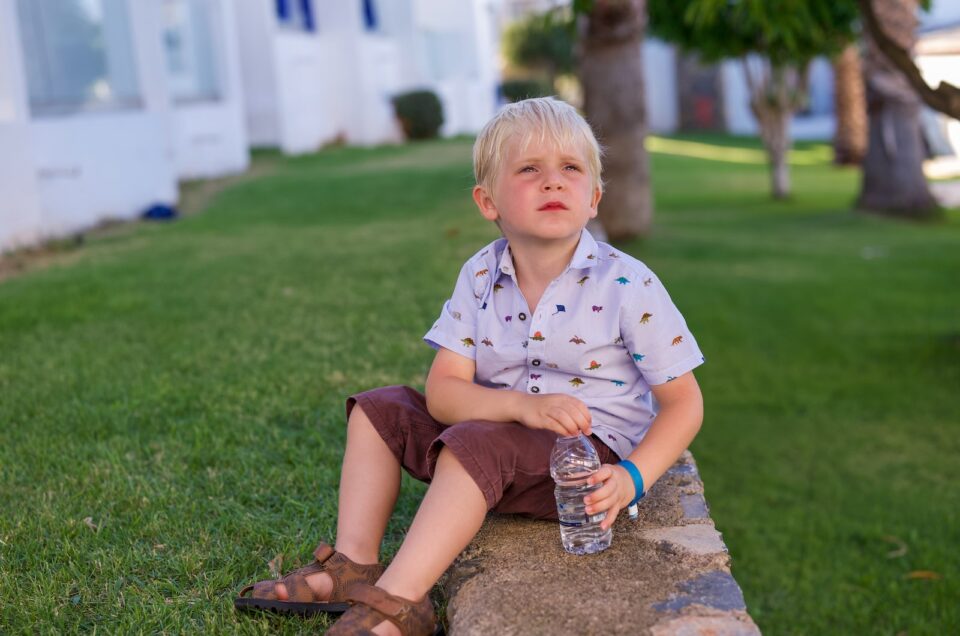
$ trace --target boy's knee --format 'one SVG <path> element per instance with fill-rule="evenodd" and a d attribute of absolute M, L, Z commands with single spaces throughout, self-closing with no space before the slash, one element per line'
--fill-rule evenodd
<path fill-rule="evenodd" d="M 347 421 L 347 429 L 348 435 L 359 436 L 366 438 L 375 435 L 382 437 L 377 427 L 358 402 L 351 409 Z"/>
<path fill-rule="evenodd" d="M 347 424 L 348 429 L 356 430 L 359 429 L 369 429 L 373 426 L 370 419 L 362 408 L 358 402 L 351 409 L 348 417 Z"/>
<path fill-rule="evenodd" d="M 355 403 L 352 407 L 349 413 L 348 420 L 348 424 L 353 422 L 357 420 L 365 420 L 369 421 L 369 419 L 364 411 L 362 407 L 359 403 Z"/>
<path fill-rule="evenodd" d="M 447 469 L 454 469 L 465 470 L 461 461 L 453 451 L 447 446 L 445 445 L 441 447 L 437 456 L 437 466 L 443 466 Z"/>
<path fill-rule="evenodd" d="M 448 446 L 444 445 L 440 449 L 437 456 L 437 466 L 444 465 L 448 465 L 452 463 L 459 465 L 461 465 L 455 454 L 450 450 Z"/>

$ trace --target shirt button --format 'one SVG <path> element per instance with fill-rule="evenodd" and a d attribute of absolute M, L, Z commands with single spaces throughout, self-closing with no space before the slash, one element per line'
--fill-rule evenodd
<path fill-rule="evenodd" d="M 539 359 L 535 359 L 532 361 L 532 365 L 535 366 L 540 366 L 541 362 Z"/>
<path fill-rule="evenodd" d="M 531 387 L 531 392 L 534 393 L 538 393 L 540 392 L 540 388 L 538 386 L 535 386 Z"/>
<path fill-rule="evenodd" d="M 522 321 L 525 321 L 527 317 L 525 313 L 522 312 L 518 314 L 518 318 Z"/>

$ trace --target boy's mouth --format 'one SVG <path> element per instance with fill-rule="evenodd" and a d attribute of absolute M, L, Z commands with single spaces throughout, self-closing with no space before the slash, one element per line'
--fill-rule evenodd
<path fill-rule="evenodd" d="M 560 210 L 564 210 L 568 207 L 561 202 L 557 201 L 551 201 L 538 208 L 539 211 Z"/>

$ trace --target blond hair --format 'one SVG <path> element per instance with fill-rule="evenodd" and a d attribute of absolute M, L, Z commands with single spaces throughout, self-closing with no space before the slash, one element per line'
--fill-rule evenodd
<path fill-rule="evenodd" d="M 602 169 L 601 162 L 602 150 L 587 122 L 571 105 L 551 97 L 524 100 L 506 105 L 486 124 L 477 137 L 473 150 L 473 164 L 476 183 L 490 191 L 493 187 L 497 172 L 503 159 L 504 149 L 508 140 L 518 139 L 523 149 L 536 138 L 541 143 L 549 139 L 560 148 L 578 147 L 583 153 L 595 187 L 602 187 L 601 173 Z"/>

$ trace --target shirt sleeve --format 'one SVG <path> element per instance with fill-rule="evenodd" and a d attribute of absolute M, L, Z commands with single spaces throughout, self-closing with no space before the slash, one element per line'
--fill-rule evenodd
<path fill-rule="evenodd" d="M 624 345 L 639 371 L 649 385 L 663 384 L 693 369 L 703 363 L 705 359 L 683 317 L 672 301 L 666 290 L 655 275 L 648 271 L 628 293 L 621 308 L 620 327 Z"/>
<path fill-rule="evenodd" d="M 482 296 L 477 289 L 478 276 L 476 270 L 480 267 L 468 262 L 463 266 L 450 299 L 445 302 L 440 315 L 433 326 L 423 337 L 424 341 L 434 349 L 442 347 L 469 358 L 476 360 L 477 324 L 477 315 Z M 484 281 L 490 276 L 483 276 Z"/>

